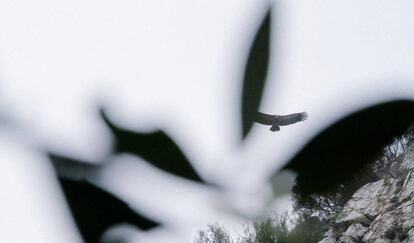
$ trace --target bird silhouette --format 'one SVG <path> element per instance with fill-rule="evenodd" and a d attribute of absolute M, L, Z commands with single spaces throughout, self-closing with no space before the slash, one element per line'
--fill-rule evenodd
<path fill-rule="evenodd" d="M 285 126 L 293 124 L 302 121 L 306 120 L 308 118 L 308 114 L 306 112 L 296 113 L 285 115 L 272 115 L 259 112 L 256 112 L 254 120 L 256 122 L 265 125 L 270 125 L 270 131 L 274 132 L 280 130 L 280 126 Z"/>

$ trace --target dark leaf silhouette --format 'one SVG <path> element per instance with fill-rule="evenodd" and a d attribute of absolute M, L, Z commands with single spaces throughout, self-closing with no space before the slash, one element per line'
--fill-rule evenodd
<path fill-rule="evenodd" d="M 77 159 L 71 158 L 61 155 L 48 151 L 47 154 L 55 169 L 59 177 L 76 181 L 83 180 L 87 178 L 88 174 L 92 172 L 97 169 L 100 165 L 95 164 L 85 161 L 81 161 Z"/>
<path fill-rule="evenodd" d="M 400 100 L 381 104 L 359 111 L 348 116 L 326 129 L 310 142 L 291 161 L 285 168 L 296 171 L 298 175 L 294 189 L 297 194 L 308 195 L 312 193 L 325 192 L 346 180 L 351 175 L 362 168 L 365 164 L 372 161 L 381 150 L 381 148 L 390 142 L 395 137 L 403 134 L 414 121 L 414 101 L 404 100 Z"/>
<path fill-rule="evenodd" d="M 82 236 L 87 243 L 98 243 L 101 236 L 109 227 L 114 226 L 119 223 L 125 223 L 137 226 L 138 227 L 143 230 L 148 230 L 159 225 L 158 223 L 142 216 L 131 210 L 128 205 L 111 194 L 85 181 L 76 181 L 60 178 L 61 185 L 75 220 Z"/>
<path fill-rule="evenodd" d="M 259 107 L 266 79 L 268 68 L 269 56 L 271 12 L 269 9 L 256 35 L 249 54 L 245 69 L 242 91 L 241 111 L 242 123 L 242 137 L 245 138 L 251 129 L 254 119 L 255 114 Z"/>
<path fill-rule="evenodd" d="M 141 133 L 124 129 L 119 127 L 112 123 L 103 110 L 101 110 L 101 116 L 114 135 L 115 141 L 115 152 L 125 152 L 134 154 L 144 159 L 149 163 L 156 167 L 165 171 L 184 178 L 198 182 L 204 182 L 192 166 L 188 159 L 180 149 L 168 135 L 161 131 L 159 131 L 148 133 Z"/>

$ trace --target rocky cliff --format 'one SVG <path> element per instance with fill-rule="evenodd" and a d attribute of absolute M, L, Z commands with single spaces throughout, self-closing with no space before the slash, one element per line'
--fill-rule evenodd
<path fill-rule="evenodd" d="M 411 145 L 399 160 L 391 164 L 389 175 L 385 178 L 375 182 L 367 184 L 357 190 L 338 215 L 329 231 L 325 234 L 324 239 L 318 243 L 349 242 L 368 242 L 383 243 L 414 242 L 414 145 Z"/>

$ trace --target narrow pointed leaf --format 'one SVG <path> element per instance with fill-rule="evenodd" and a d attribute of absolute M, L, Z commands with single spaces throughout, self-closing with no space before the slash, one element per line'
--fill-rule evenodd
<path fill-rule="evenodd" d="M 78 159 L 71 158 L 48 151 L 50 152 L 47 152 L 48 156 L 54 167 L 56 172 L 60 178 L 70 179 L 71 180 L 78 181 L 87 179 L 88 175 L 98 169 L 99 169 L 100 165 L 84 161 L 76 160 Z"/>
<path fill-rule="evenodd" d="M 125 223 L 133 225 L 143 230 L 148 230 L 158 226 L 160 224 L 145 217 L 130 209 L 128 205 L 113 195 L 85 181 L 76 181 L 60 178 L 60 182 L 68 203 L 80 232 L 86 243 L 98 243 L 102 235 L 107 229 L 120 223 Z"/>
<path fill-rule="evenodd" d="M 255 113 L 258 109 L 260 104 L 262 95 L 266 80 L 268 69 L 270 41 L 271 17 L 271 12 L 269 9 L 257 32 L 251 47 L 244 73 L 242 92 L 241 108 L 242 128 L 242 138 L 244 139 L 250 131 L 253 124 Z"/>
<path fill-rule="evenodd" d="M 153 166 L 165 171 L 184 178 L 198 182 L 204 182 L 192 166 L 190 162 L 178 146 L 168 135 L 161 131 L 157 131 L 148 133 L 141 133 L 124 129 L 119 127 L 112 123 L 103 111 L 100 112 L 105 122 L 112 132 L 115 139 L 115 151 L 120 153 L 124 152 L 136 155 L 144 159 Z"/>

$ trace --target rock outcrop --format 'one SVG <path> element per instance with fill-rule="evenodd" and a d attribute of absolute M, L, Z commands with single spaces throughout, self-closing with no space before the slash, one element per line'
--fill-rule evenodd
<path fill-rule="evenodd" d="M 403 156 L 397 167 L 395 163 L 391 168 L 390 177 L 371 183 L 365 185 L 355 192 L 351 199 L 349 200 L 335 220 L 333 225 L 329 231 L 325 233 L 325 238 L 320 243 L 348 242 L 397 243 L 403 243 L 414 242 L 414 145 L 412 145 Z"/>

